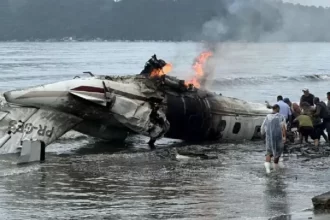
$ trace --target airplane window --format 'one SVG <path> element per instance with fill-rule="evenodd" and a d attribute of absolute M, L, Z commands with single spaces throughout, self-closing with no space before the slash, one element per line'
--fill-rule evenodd
<path fill-rule="evenodd" d="M 252 139 L 252 140 L 256 139 L 260 139 L 261 135 L 260 133 L 261 131 L 261 126 L 256 126 L 255 129 Z"/>
<path fill-rule="evenodd" d="M 233 132 L 234 134 L 238 134 L 241 128 L 241 123 L 237 122 L 236 122 L 233 128 Z"/>
<path fill-rule="evenodd" d="M 221 120 L 218 127 L 219 131 L 222 132 L 225 130 L 226 126 L 226 121 L 225 120 Z"/>

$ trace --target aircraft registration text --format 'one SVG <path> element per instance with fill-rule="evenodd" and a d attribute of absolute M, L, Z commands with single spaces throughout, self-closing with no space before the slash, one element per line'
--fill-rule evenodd
<path fill-rule="evenodd" d="M 25 134 L 30 134 L 35 130 L 37 130 L 37 134 L 40 136 L 44 136 L 51 137 L 53 133 L 54 129 L 54 127 L 53 127 L 49 130 L 47 130 L 47 126 L 44 126 L 40 124 L 37 126 L 36 126 L 31 123 L 22 123 L 24 124 L 20 127 L 16 130 L 16 129 L 16 124 L 17 126 L 18 121 L 14 120 L 11 120 L 9 123 L 9 130 L 13 131 L 12 132 L 16 131 L 17 132 L 23 133 L 23 130 Z"/>

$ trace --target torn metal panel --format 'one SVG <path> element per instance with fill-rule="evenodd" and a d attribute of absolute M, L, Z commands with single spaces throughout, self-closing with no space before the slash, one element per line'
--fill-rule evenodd
<path fill-rule="evenodd" d="M 95 79 L 104 80 L 106 86 L 112 90 L 115 90 L 115 94 L 126 96 L 129 95 L 135 95 L 135 96 L 147 98 L 147 99 L 152 97 L 160 99 L 164 98 L 161 91 L 159 91 L 159 87 L 157 83 L 153 80 L 141 75 L 130 75 L 128 76 L 96 76 Z M 125 93 L 121 93 L 118 91 L 125 91 Z M 134 97 L 130 97 L 132 98 L 139 99 L 135 97 Z"/>
<path fill-rule="evenodd" d="M 167 132 L 169 125 L 169 123 L 166 118 L 164 113 L 160 110 L 155 109 L 150 103 L 137 100 L 130 99 L 122 96 L 117 96 L 114 104 L 111 109 L 111 113 L 113 113 L 115 118 L 121 123 L 127 127 L 138 133 L 148 136 L 152 138 L 159 138 L 163 136 Z"/>

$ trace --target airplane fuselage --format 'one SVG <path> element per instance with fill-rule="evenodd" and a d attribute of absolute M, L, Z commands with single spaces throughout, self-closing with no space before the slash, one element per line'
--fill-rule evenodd
<path fill-rule="evenodd" d="M 115 117 L 118 113 L 109 110 L 105 102 L 105 90 L 103 84 L 108 88 L 112 89 L 117 98 L 125 98 L 137 100 L 141 103 L 150 102 L 150 98 L 157 98 L 162 97 L 163 100 L 161 104 L 165 106 L 165 115 L 171 126 L 164 136 L 170 138 L 188 140 L 213 140 L 222 138 L 227 139 L 251 139 L 260 137 L 260 127 L 265 117 L 271 111 L 262 105 L 250 103 L 240 100 L 198 90 L 181 93 L 163 93 L 163 95 L 141 92 L 141 81 L 130 80 L 129 82 L 124 79 L 116 80 L 101 76 L 96 77 L 80 78 L 24 89 L 6 92 L 4 96 L 9 103 L 64 112 L 82 118 L 83 122 L 76 126 L 75 129 L 88 135 L 105 139 L 113 139 L 116 132 L 120 138 L 125 138 L 126 134 L 130 130 Z"/>

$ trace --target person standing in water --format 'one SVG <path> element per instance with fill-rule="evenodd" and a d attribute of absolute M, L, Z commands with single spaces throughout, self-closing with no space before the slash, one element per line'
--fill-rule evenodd
<path fill-rule="evenodd" d="M 327 101 L 328 99 L 327 103 L 327 107 L 329 112 L 330 112 L 330 92 L 327 92 Z"/>
<path fill-rule="evenodd" d="M 322 123 L 316 127 L 319 129 L 319 132 L 323 137 L 328 144 L 329 140 L 328 142 L 328 136 L 324 133 L 324 129 L 326 129 L 326 130 L 329 135 L 330 127 L 330 116 L 328 110 L 327 105 L 317 97 L 314 98 L 314 103 L 316 107 L 315 110 L 315 112 L 313 116 L 316 118 L 322 119 Z M 318 145 L 318 144 L 319 143 L 315 144 Z"/>
<path fill-rule="evenodd" d="M 298 117 L 301 113 L 301 110 L 298 104 L 294 102 L 294 103 L 291 102 L 289 98 L 284 98 L 283 101 L 287 104 L 288 104 L 290 108 L 292 113 L 292 118 L 293 116 L 292 120 L 293 120 Z"/>
<path fill-rule="evenodd" d="M 283 101 L 283 96 L 279 95 L 278 97 L 277 95 L 277 101 L 276 106 L 277 104 L 280 108 L 279 113 L 280 114 L 286 119 L 286 122 L 291 122 L 292 120 L 292 113 L 289 105 Z M 267 108 L 271 108 L 274 106 L 272 106 L 267 102 L 266 101 L 267 107 Z"/>
<path fill-rule="evenodd" d="M 308 136 L 313 136 L 314 129 L 313 127 L 313 123 L 311 117 L 305 113 L 304 113 L 300 115 L 294 120 L 294 122 L 298 122 L 298 126 L 299 136 L 300 144 L 304 143 L 303 142 L 303 138 L 305 138 L 306 143 L 308 143 Z"/>
<path fill-rule="evenodd" d="M 261 133 L 262 135 L 266 134 L 266 159 L 265 164 L 266 172 L 270 174 L 270 167 L 271 159 L 273 156 L 274 160 L 274 167 L 276 168 L 277 166 L 284 147 L 284 143 L 286 139 L 286 120 L 284 116 L 280 114 L 279 115 L 280 110 L 280 106 L 276 104 L 271 108 L 273 109 L 273 113 L 267 115 L 261 127 Z"/>
<path fill-rule="evenodd" d="M 314 98 L 314 95 L 309 92 L 309 89 L 305 88 L 301 91 L 303 91 L 303 95 L 301 96 L 300 103 L 300 107 L 302 107 L 302 103 L 305 102 L 306 102 L 311 106 L 315 105 L 314 104 L 313 102 Z"/>

